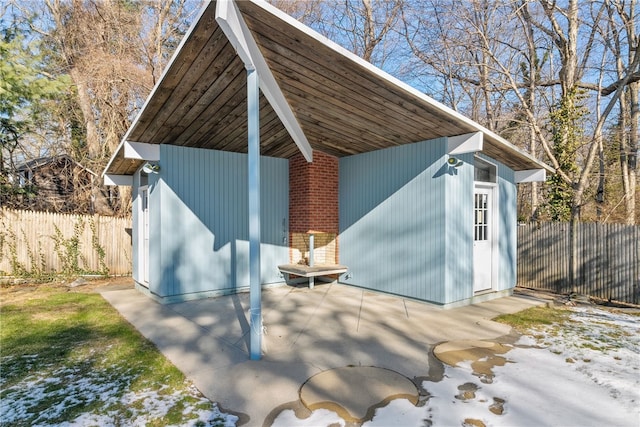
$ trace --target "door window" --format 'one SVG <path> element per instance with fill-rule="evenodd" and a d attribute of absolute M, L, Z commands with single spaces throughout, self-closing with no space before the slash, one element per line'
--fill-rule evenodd
<path fill-rule="evenodd" d="M 474 210 L 475 217 L 474 232 L 474 241 L 485 241 L 489 239 L 488 228 L 488 194 L 484 193 L 475 193 Z"/>

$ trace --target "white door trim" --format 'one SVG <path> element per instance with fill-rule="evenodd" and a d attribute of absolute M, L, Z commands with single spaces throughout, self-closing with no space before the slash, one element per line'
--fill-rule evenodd
<path fill-rule="evenodd" d="M 149 185 L 139 186 L 138 193 L 140 199 L 138 211 L 138 247 L 139 275 L 140 283 L 148 286 L 149 280 L 149 196 Z"/>
<path fill-rule="evenodd" d="M 482 182 L 474 182 L 474 264 L 474 282 L 473 287 L 474 293 L 490 291 L 497 289 L 498 279 L 499 231 L 498 184 Z M 476 190 L 485 190 L 489 196 L 489 203 L 488 208 L 489 214 L 489 218 L 487 230 L 488 236 L 490 255 L 490 260 L 489 264 L 490 268 L 490 274 L 489 283 L 482 285 L 476 283 L 477 274 L 476 270 L 479 264 L 476 259 L 475 246 L 475 200 Z"/>

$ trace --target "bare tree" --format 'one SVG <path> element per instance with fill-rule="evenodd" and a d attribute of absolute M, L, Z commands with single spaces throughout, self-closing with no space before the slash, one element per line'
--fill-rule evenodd
<path fill-rule="evenodd" d="M 33 35 L 42 39 L 48 48 L 48 65 L 50 74 L 70 76 L 74 97 L 61 103 L 60 119 L 69 132 L 65 151 L 93 170 L 101 170 L 124 134 L 158 78 L 186 29 L 190 14 L 195 12 L 197 4 L 186 0 L 146 0 L 135 2 L 116 0 L 49 0 L 20 2 L 14 1 L 15 8 L 30 25 Z M 126 199 L 122 206 L 127 209 Z"/>
<path fill-rule="evenodd" d="M 397 44 L 400 38 L 397 32 L 404 0 L 271 0 L 272 4 L 303 22 L 362 58 L 380 67 L 385 67 L 388 61 L 395 62 L 389 66 L 396 67 Z"/>
<path fill-rule="evenodd" d="M 556 168 L 555 182 L 565 188 L 558 194 L 565 194 L 567 206 L 565 218 L 575 220 L 580 218 L 582 207 L 591 200 L 588 190 L 593 183 L 592 176 L 593 165 L 601 144 L 603 129 L 615 104 L 624 92 L 617 91 L 622 84 L 637 100 L 637 67 L 631 54 L 619 67 L 615 82 L 603 87 L 610 78 L 599 62 L 604 55 L 603 45 L 609 42 L 602 30 L 607 12 L 616 14 L 615 27 L 626 35 L 613 40 L 624 40 L 631 53 L 637 49 L 634 16 L 635 2 L 611 1 L 596 3 L 580 3 L 576 0 L 570 0 L 561 4 L 551 0 L 505 2 L 493 0 L 476 0 L 468 2 L 450 2 L 431 0 L 428 4 L 416 2 L 404 9 L 405 35 L 414 55 L 429 73 L 444 76 L 446 81 L 440 88 L 454 108 L 460 109 L 489 128 L 508 137 L 528 141 L 524 146 L 536 155 L 541 152 L 545 160 Z M 531 212 L 536 212 L 538 193 L 532 188 Z M 626 146 L 625 153 L 638 151 Z"/>
<path fill-rule="evenodd" d="M 44 0 L 21 8 L 22 12 L 29 17 L 33 30 L 46 40 L 51 49 L 51 59 L 56 60 L 57 73 L 69 73 L 76 89 L 78 105 L 82 114 L 82 121 L 86 134 L 86 147 L 89 158 L 96 160 L 107 158 L 126 130 L 135 112 L 139 108 L 156 81 L 186 28 L 185 15 L 190 12 L 185 9 L 186 0 L 152 0 L 132 3 L 115 0 Z"/>
<path fill-rule="evenodd" d="M 603 95 L 608 95 L 614 89 L 618 89 L 627 80 L 626 86 L 619 94 L 619 114 L 618 127 L 620 172 L 626 213 L 625 222 L 630 225 L 636 222 L 637 155 L 639 147 L 639 140 L 640 106 L 639 101 L 640 83 L 637 79 L 638 69 L 633 75 L 633 64 L 637 62 L 640 55 L 640 40 L 637 27 L 637 3 L 633 0 L 627 3 L 620 1 L 611 1 L 606 3 L 608 22 L 604 36 L 615 60 L 616 81 L 602 90 Z M 626 50 L 623 44 L 626 39 Z"/>

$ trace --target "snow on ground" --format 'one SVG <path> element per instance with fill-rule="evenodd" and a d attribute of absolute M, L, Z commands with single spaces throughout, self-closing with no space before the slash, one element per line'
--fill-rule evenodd
<path fill-rule="evenodd" d="M 469 362 L 454 367 L 446 366 L 444 377 L 440 382 L 424 381 L 422 385 L 430 396 L 427 401 L 415 406 L 406 400 L 395 400 L 376 411 L 372 420 L 364 423 L 362 427 L 386 427 L 391 425 L 414 426 L 536 426 L 547 425 L 570 426 L 625 426 L 636 427 L 640 425 L 640 317 L 591 307 L 572 308 L 571 322 L 569 326 L 560 328 L 552 326 L 540 328 L 521 338 L 511 351 L 504 355 L 509 363 L 493 368 L 494 378 L 489 382 L 474 374 Z M 279 427 L 328 425 L 332 423 L 345 424 L 335 413 L 326 410 L 314 411 L 311 417 L 303 420 L 295 418 L 293 411 L 286 410 L 278 416 L 273 425 Z"/>
<path fill-rule="evenodd" d="M 272 425 L 273 426 L 280 426 L 284 427 L 295 426 L 332 426 L 337 425 L 344 427 L 345 425 L 345 420 L 340 417 L 336 412 L 325 409 L 320 409 L 313 411 L 309 418 L 302 420 L 297 418 L 293 410 L 287 410 L 283 411 L 277 416 Z"/>
<path fill-rule="evenodd" d="M 364 423 L 362 427 L 413 426 L 514 426 L 560 425 L 565 426 L 624 426 L 637 427 L 640 423 L 640 317 L 589 307 L 572 308 L 571 326 L 559 328 L 554 326 L 540 328 L 521 338 L 505 356 L 509 363 L 493 368 L 493 381 L 482 381 L 466 362 L 454 367 L 446 366 L 443 380 L 437 382 L 424 381 L 422 385 L 430 397 L 416 406 L 406 400 L 398 399 L 377 410 L 372 420 Z M 201 397 L 195 388 L 189 387 L 186 392 L 170 394 L 151 389 L 135 392 L 124 392 L 131 381 L 126 372 L 114 372 L 108 376 L 103 372 L 69 368 L 51 371 L 41 370 L 39 375 L 26 378 L 20 383 L 3 389 L 0 404 L 0 420 L 7 425 L 18 422 L 30 411 L 46 402 L 50 403 L 35 421 L 34 425 L 51 425 L 56 417 L 67 409 L 79 404 L 98 403 L 91 413 L 82 413 L 72 421 L 56 425 L 71 426 L 99 425 L 104 426 L 141 426 L 154 419 L 160 419 L 175 405 L 184 404 L 184 415 L 191 420 L 188 425 L 234 426 L 238 420 L 235 416 L 221 413 L 216 405 Z M 345 421 L 332 411 L 319 409 L 306 419 L 298 419 L 292 410 L 286 410 L 279 414 L 273 425 L 277 427 L 346 425 Z M 126 419 L 118 408 L 128 408 Z M 114 377 L 122 378 L 122 382 L 112 382 Z"/>
<path fill-rule="evenodd" d="M 191 386 L 180 392 L 163 393 L 163 387 L 158 390 L 149 389 L 136 392 L 122 392 L 130 387 L 131 377 L 125 372 L 116 372 L 106 373 L 100 370 L 87 371 L 83 369 L 65 367 L 54 370 L 41 369 L 37 375 L 33 375 L 10 387 L 2 388 L 2 398 L 0 402 L 0 424 L 4 425 L 21 424 L 32 417 L 31 413 L 46 405 L 46 410 L 40 411 L 39 416 L 31 421 L 33 426 L 55 425 L 64 427 L 97 425 L 106 427 L 115 426 L 145 426 L 152 420 L 162 419 L 176 404 L 184 405 L 183 413 L 189 421 L 187 426 L 204 425 L 212 425 L 228 427 L 236 425 L 237 417 L 219 412 L 216 405 L 201 396 L 195 387 Z M 70 422 L 59 423 L 54 421 L 64 412 L 77 405 L 97 405 L 91 412 L 83 413 Z"/>

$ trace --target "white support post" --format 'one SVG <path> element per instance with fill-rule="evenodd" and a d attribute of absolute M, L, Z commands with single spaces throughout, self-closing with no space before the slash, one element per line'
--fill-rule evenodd
<path fill-rule="evenodd" d="M 262 323 L 261 306 L 260 248 L 261 235 L 260 224 L 260 140 L 259 117 L 259 83 L 258 74 L 255 69 L 247 69 L 248 137 L 248 182 L 249 204 L 249 237 L 250 243 L 249 247 L 250 289 L 250 360 L 261 360 Z"/>

